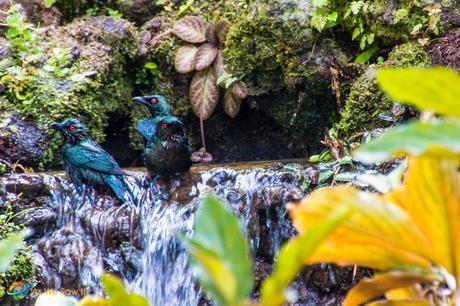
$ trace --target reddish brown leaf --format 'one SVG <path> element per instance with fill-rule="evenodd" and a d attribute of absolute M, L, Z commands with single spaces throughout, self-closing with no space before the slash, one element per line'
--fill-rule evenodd
<path fill-rule="evenodd" d="M 209 24 L 205 21 L 199 17 L 193 16 L 188 16 L 176 22 L 172 31 L 176 35 L 180 38 L 188 42 L 193 43 L 200 43 L 205 42 L 206 38 L 206 29 L 208 28 Z"/>
<path fill-rule="evenodd" d="M 188 73 L 194 70 L 195 68 L 195 59 L 198 48 L 193 45 L 186 45 L 179 48 L 179 49 L 176 54 L 175 59 L 175 68 L 177 72 L 182 73 Z"/>
<path fill-rule="evenodd" d="M 225 74 L 225 68 L 224 63 L 225 65 L 225 60 L 223 56 L 222 51 L 219 50 L 215 60 L 214 63 L 214 69 L 216 73 L 217 77 L 219 77 L 224 74 Z"/>
<path fill-rule="evenodd" d="M 205 35 L 206 37 L 206 41 L 213 44 L 217 45 L 218 43 L 218 39 L 215 32 L 214 27 L 215 26 L 210 24 L 207 28 Z"/>
<path fill-rule="evenodd" d="M 203 70 L 211 66 L 218 53 L 218 49 L 217 48 L 214 44 L 210 43 L 206 43 L 199 47 L 199 48 L 196 54 L 195 63 L 195 69 L 199 71 Z"/>
<path fill-rule="evenodd" d="M 219 88 L 216 83 L 217 78 L 215 73 L 213 67 L 211 67 L 205 70 L 196 72 L 192 80 L 190 87 L 189 95 L 195 114 L 205 120 L 211 116 L 217 104 L 219 96 Z"/>
<path fill-rule="evenodd" d="M 234 95 L 240 99 L 244 99 L 246 98 L 248 94 L 248 90 L 246 85 L 245 83 L 241 81 L 238 81 L 234 83 L 232 89 Z"/>
<path fill-rule="evenodd" d="M 234 118 L 239 112 L 241 104 L 241 99 L 234 95 L 231 89 L 227 89 L 225 93 L 224 100 L 224 105 L 223 103 L 224 110 L 230 117 Z"/>
<path fill-rule="evenodd" d="M 224 45 L 225 40 L 230 28 L 231 23 L 227 20 L 223 19 L 214 24 L 214 31 L 216 34 L 220 44 Z"/>

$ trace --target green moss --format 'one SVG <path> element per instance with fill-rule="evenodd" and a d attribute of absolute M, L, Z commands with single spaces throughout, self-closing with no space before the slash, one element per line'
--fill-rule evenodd
<path fill-rule="evenodd" d="M 389 67 L 408 66 L 423 67 L 430 64 L 430 58 L 426 51 L 416 43 L 412 42 L 398 46 L 390 53 L 387 61 L 380 65 L 373 65 L 369 67 L 367 71 L 354 81 L 346 102 L 344 109 L 341 114 L 341 119 L 337 126 L 342 137 L 348 137 L 359 132 L 387 126 L 388 124 L 379 118 L 379 113 L 391 111 L 393 103 L 380 89 L 375 79 L 376 69 L 383 67 Z"/>
<path fill-rule="evenodd" d="M 23 90 L 20 97 L 10 92 L 8 102 L 0 106 L 1 111 L 18 113 L 21 117 L 33 120 L 41 128 L 48 131 L 51 138 L 48 156 L 46 162 L 55 162 L 57 149 L 61 142 L 61 138 L 48 128 L 49 124 L 70 117 L 77 117 L 81 119 L 89 126 L 91 133 L 97 141 L 102 141 L 105 137 L 104 128 L 108 123 L 109 115 L 116 112 L 129 114 L 133 84 L 124 67 L 128 65 L 127 60 L 134 57 L 137 52 L 137 33 L 133 25 L 123 20 L 104 17 L 80 18 L 67 26 L 58 28 L 43 38 L 42 46 L 45 50 L 44 54 L 52 54 L 53 48 L 69 48 L 73 53 L 67 64 L 70 73 L 62 77 L 44 70 L 39 67 L 23 82 Z M 43 64 L 48 61 L 45 57 Z"/>
<path fill-rule="evenodd" d="M 0 287 L 7 288 L 15 281 L 21 281 L 27 283 L 34 283 L 36 275 L 35 265 L 31 253 L 31 248 L 24 243 L 23 243 L 16 255 L 13 261 L 6 272 L 0 274 Z M 21 226 L 15 225 L 11 220 L 11 213 L 4 214 L 0 214 L 0 240 L 4 239 L 13 233 L 21 229 Z"/>

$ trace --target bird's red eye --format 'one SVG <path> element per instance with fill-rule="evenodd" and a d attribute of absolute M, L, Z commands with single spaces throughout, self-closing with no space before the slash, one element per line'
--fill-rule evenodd
<path fill-rule="evenodd" d="M 151 100 L 151 104 L 156 104 L 157 103 L 157 99 L 156 98 L 152 98 Z"/>
<path fill-rule="evenodd" d="M 70 126 L 69 129 L 71 131 L 76 131 L 77 128 L 74 126 Z"/>
<path fill-rule="evenodd" d="M 163 129 L 165 129 L 169 126 L 165 123 L 163 123 L 162 126 Z"/>

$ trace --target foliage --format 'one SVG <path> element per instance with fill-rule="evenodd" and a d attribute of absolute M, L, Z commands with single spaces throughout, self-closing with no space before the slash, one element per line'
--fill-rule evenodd
<path fill-rule="evenodd" d="M 49 124 L 67 117 L 79 117 L 90 127 L 91 133 L 99 142 L 104 139 L 104 128 L 107 124 L 109 112 L 115 112 L 129 114 L 130 110 L 126 102 L 132 95 L 131 81 L 123 67 L 127 56 L 131 57 L 136 54 L 137 48 L 135 44 L 136 34 L 133 26 L 125 21 L 104 17 L 81 19 L 53 30 L 46 36 L 37 35 L 34 29 L 22 18 L 18 7 L 14 6 L 10 9 L 11 22 L 7 35 L 9 50 L 7 57 L 0 61 L 0 85 L 6 89 L 3 93 L 6 102 L 0 104 L 0 112 L 5 116 L 12 112 L 17 113 L 21 118 L 33 121 L 39 128 L 46 130 L 51 139 L 49 149 L 45 163 L 56 162 L 56 154 L 61 138 L 48 129 Z M 77 35 L 80 31 L 91 32 L 90 36 Z M 107 26 L 117 30 L 106 30 Z"/>
<path fill-rule="evenodd" d="M 24 238 L 30 233 L 24 227 L 13 223 L 14 218 L 18 215 L 13 212 L 11 206 L 7 206 L 6 210 L 0 215 L 0 239 L 2 239 L 0 243 L 0 258 L 2 259 L 0 262 L 0 288 L 2 288 L 5 292 L 13 282 L 18 281 L 30 284 L 35 284 L 35 265 L 31 253 L 31 248 L 23 242 Z"/>
<path fill-rule="evenodd" d="M 252 287 L 251 261 L 249 257 L 249 247 L 246 239 L 241 232 L 238 219 L 227 209 L 223 203 L 216 199 L 208 196 L 203 202 L 196 219 L 192 238 L 182 237 L 190 252 L 192 268 L 198 280 L 204 288 L 219 305 L 250 305 L 249 297 Z M 302 266 L 302 260 L 306 259 L 326 236 L 349 216 L 350 210 L 337 210 L 330 214 L 327 221 L 308 235 L 299 237 L 285 245 L 281 249 L 274 272 L 262 285 L 262 297 L 263 305 L 280 305 L 287 301 L 285 294 L 285 289 L 294 278 Z"/>
<path fill-rule="evenodd" d="M 328 0 L 316 0 L 311 2 L 310 25 L 320 32 L 326 29 L 336 26 L 340 26 L 350 33 L 351 40 L 359 42 L 359 46 L 361 50 L 367 49 L 367 59 L 361 57 L 360 61 L 366 62 L 371 56 L 375 47 L 379 47 L 394 43 L 403 42 L 413 38 L 418 38 L 425 43 L 430 35 L 439 35 L 444 26 L 441 22 L 441 4 L 434 1 L 402 1 L 390 8 L 387 2 L 378 0 L 358 1 Z M 446 7 L 453 4 L 446 3 Z"/>
<path fill-rule="evenodd" d="M 199 17 L 193 16 L 188 16 L 176 22 L 172 32 L 186 42 L 191 43 L 178 49 L 175 60 L 175 68 L 178 73 L 189 73 L 195 71 L 190 87 L 190 98 L 195 114 L 203 120 L 205 120 L 211 116 L 218 101 L 219 97 L 219 84 L 225 89 L 224 104 L 224 110 L 229 116 L 234 117 L 238 114 L 241 102 L 247 95 L 247 90 L 244 83 L 235 79 L 226 72 L 225 63 L 225 59 L 222 53 L 226 37 L 230 27 L 230 23 L 226 19 L 222 19 L 213 23 L 208 23 Z M 200 44 L 202 45 L 196 46 L 192 44 Z"/>
<path fill-rule="evenodd" d="M 46 7 L 48 8 L 52 6 L 53 6 L 54 2 L 55 4 L 57 0 L 43 0 Z"/>
<path fill-rule="evenodd" d="M 457 154 L 459 127 L 458 121 L 443 121 L 433 120 L 421 123 L 412 123 L 385 134 L 377 141 L 364 146 L 357 151 L 356 156 L 372 160 L 380 160 L 395 152 L 406 152 L 410 154 L 404 185 L 391 188 L 384 195 L 359 191 L 352 187 L 338 187 L 316 191 L 297 206 L 291 206 L 291 214 L 294 224 L 300 233 L 307 233 L 324 219 L 325 212 L 342 207 L 356 209 L 350 218 L 337 228 L 305 263 L 330 262 L 338 264 L 355 264 L 382 270 L 374 279 L 359 284 L 348 293 L 344 305 L 358 305 L 378 297 L 385 293 L 389 300 L 401 294 L 395 294 L 394 289 L 404 292 L 404 302 L 415 301 L 426 305 L 428 297 L 433 305 L 453 305 L 459 290 L 457 285 L 460 279 L 459 262 L 460 197 L 458 193 L 460 181 L 457 171 Z M 409 103 L 423 110 L 431 110 L 458 118 L 456 103 L 460 95 L 455 86 L 459 77 L 456 72 L 440 68 L 430 69 L 384 69 L 379 71 L 378 80 L 383 89 L 396 100 Z M 432 288 L 424 295 L 415 285 L 420 283 Z M 429 82 L 424 81 L 427 76 L 431 77 Z M 450 105 L 450 110 L 445 107 Z"/>
<path fill-rule="evenodd" d="M 126 291 L 122 281 L 113 275 L 107 274 L 101 274 L 101 280 L 104 290 L 108 296 L 107 298 L 92 296 L 86 296 L 79 301 L 59 294 L 47 295 L 41 295 L 36 302 L 36 306 L 110 306 L 149 306 L 147 300 L 143 297 L 137 294 Z"/>
<path fill-rule="evenodd" d="M 252 265 L 249 255 L 249 245 L 245 238 L 241 232 L 238 219 L 234 216 L 216 199 L 208 196 L 202 203 L 195 222 L 193 234 L 191 238 L 182 237 L 191 255 L 192 259 L 191 264 L 195 275 L 198 279 L 205 290 L 221 305 L 238 305 L 243 304 L 248 297 L 252 289 Z"/>
<path fill-rule="evenodd" d="M 384 67 L 427 67 L 430 63 L 430 57 L 421 45 L 414 42 L 410 42 L 398 46 L 391 51 L 386 61 L 380 64 L 370 66 L 362 75 L 355 79 L 345 102 L 345 106 L 341 112 L 341 121 L 336 125 L 339 135 L 343 138 L 348 138 L 363 131 L 370 131 L 377 128 L 386 127 L 395 123 L 382 118 L 382 114 L 391 113 L 394 106 L 394 100 L 384 94 L 377 84 L 376 75 L 376 70 Z"/>

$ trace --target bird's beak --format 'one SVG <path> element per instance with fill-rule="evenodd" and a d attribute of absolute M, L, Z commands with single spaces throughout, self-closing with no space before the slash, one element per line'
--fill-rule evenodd
<path fill-rule="evenodd" d="M 137 97 L 132 98 L 132 101 L 139 103 L 145 104 L 146 105 L 148 104 L 146 100 L 142 97 L 139 96 Z"/>
<path fill-rule="evenodd" d="M 57 130 L 60 130 L 62 128 L 61 124 L 57 123 L 52 123 L 50 126 L 50 128 Z"/>

